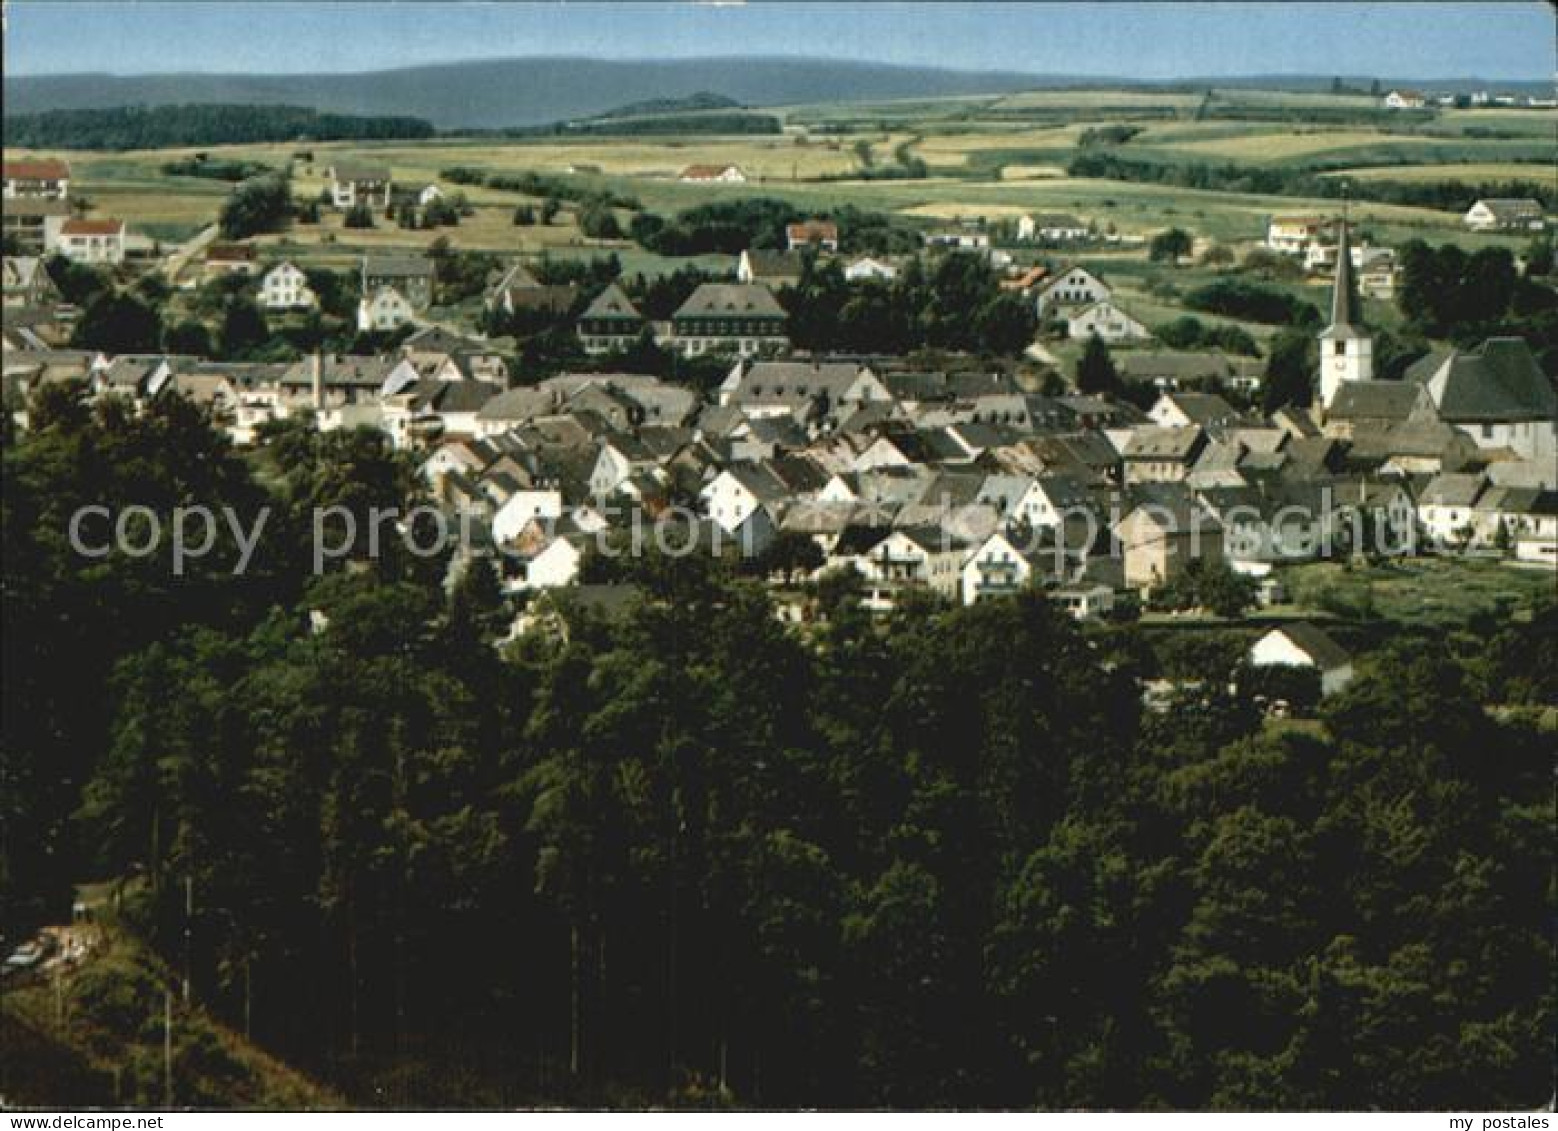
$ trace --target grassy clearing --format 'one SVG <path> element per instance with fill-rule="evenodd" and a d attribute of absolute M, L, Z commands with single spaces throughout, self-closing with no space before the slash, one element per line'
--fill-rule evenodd
<path fill-rule="evenodd" d="M 1364 619 L 1380 619 L 1426 629 L 1449 629 L 1487 615 L 1512 616 L 1553 598 L 1553 576 L 1550 570 L 1520 568 L 1503 562 L 1434 558 L 1417 558 L 1369 566 L 1354 566 L 1338 563 L 1310 563 L 1288 568 L 1282 572 L 1296 610 Z"/>
<path fill-rule="evenodd" d="M 102 927 L 99 942 L 82 963 L 56 981 L 47 975 L 9 981 L 0 1003 L 0 1031 L 6 1051 L 1 1070 L 6 1101 L 12 1105 L 79 1108 L 104 1105 L 160 1106 L 163 1101 L 162 1017 L 164 994 L 174 988 L 174 979 L 154 956 L 125 932 Z M 246 1110 L 314 1110 L 340 1107 L 340 1098 L 259 1049 L 197 1007 L 185 1008 L 175 997 L 173 1020 L 174 1105 Z"/>
<path fill-rule="evenodd" d="M 1349 179 L 1401 182 L 1462 182 L 1467 183 L 1513 181 L 1551 182 L 1554 176 L 1552 165 L 1527 162 L 1469 162 L 1463 163 L 1425 164 L 1404 166 L 1392 165 L 1353 168 L 1324 175 L 1345 177 Z"/>

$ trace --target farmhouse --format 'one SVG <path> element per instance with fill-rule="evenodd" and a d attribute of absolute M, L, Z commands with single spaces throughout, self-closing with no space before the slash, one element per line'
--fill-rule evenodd
<path fill-rule="evenodd" d="M 317 309 L 318 301 L 303 271 L 290 261 L 284 261 L 272 267 L 263 275 L 259 290 L 260 304 L 267 310 Z"/>
<path fill-rule="evenodd" d="M 1041 321 L 1053 312 L 1063 308 L 1084 307 L 1111 300 L 1113 296 L 1111 288 L 1089 270 L 1078 266 L 1074 266 L 1057 273 L 1055 277 L 1039 289 L 1036 298 L 1037 315 Z"/>
<path fill-rule="evenodd" d="M 747 249 L 742 251 L 737 265 L 737 280 L 745 284 L 762 284 L 774 290 L 798 286 L 804 267 L 804 261 L 798 252 Z"/>
<path fill-rule="evenodd" d="M 415 315 L 415 308 L 394 286 L 381 286 L 359 301 L 357 320 L 359 332 L 391 332 L 412 321 Z"/>
<path fill-rule="evenodd" d="M 331 198 L 335 207 L 344 210 L 359 205 L 381 209 L 388 208 L 391 201 L 393 184 L 391 173 L 388 167 L 352 161 L 339 161 L 329 169 Z"/>
<path fill-rule="evenodd" d="M 1268 222 L 1266 245 L 1271 250 L 1290 255 L 1304 255 L 1311 243 L 1321 238 L 1334 224 L 1329 218 L 1310 215 L 1290 215 L 1286 216 L 1273 216 Z"/>
<path fill-rule="evenodd" d="M 697 356 L 708 353 L 731 353 L 746 357 L 768 350 L 788 348 L 789 342 L 786 332 L 787 314 L 767 287 L 753 284 L 722 284 L 706 283 L 699 286 L 673 315 L 671 341 L 685 356 Z"/>
<path fill-rule="evenodd" d="M 682 183 L 711 184 L 742 184 L 747 182 L 748 178 L 741 168 L 734 164 L 693 164 L 683 169 L 678 178 Z"/>
<path fill-rule="evenodd" d="M 830 221 L 812 219 L 799 223 L 787 224 L 786 231 L 787 248 L 792 251 L 808 247 L 815 247 L 828 252 L 837 252 L 839 248 L 839 236 L 837 224 Z"/>
<path fill-rule="evenodd" d="M 116 219 L 88 219 L 70 218 L 60 222 L 52 250 L 77 263 L 116 265 L 124 263 L 126 249 L 126 231 L 124 222 Z"/>
<path fill-rule="evenodd" d="M 1344 688 L 1353 678 L 1352 657 L 1328 635 L 1312 623 L 1297 621 L 1274 628 L 1255 642 L 1248 654 L 1248 662 L 1256 667 L 1285 665 L 1319 670 L 1322 694 L 1329 695 Z"/>
<path fill-rule="evenodd" d="M 3 169 L 3 197 L 7 200 L 23 198 L 55 200 L 65 200 L 68 196 L 70 173 L 68 163 L 55 159 L 20 159 L 4 161 Z"/>
<path fill-rule="evenodd" d="M 897 268 L 892 263 L 869 256 L 863 256 L 849 262 L 844 269 L 844 275 L 847 281 L 855 281 L 864 279 L 891 280 L 897 277 Z"/>
<path fill-rule="evenodd" d="M 1102 300 L 1073 313 L 1067 319 L 1068 336 L 1074 339 L 1084 339 L 1095 336 L 1110 344 L 1132 341 L 1143 341 L 1153 337 L 1147 327 L 1108 300 Z"/>
<path fill-rule="evenodd" d="M 1427 105 L 1427 96 L 1417 90 L 1398 89 L 1389 91 L 1383 98 L 1382 103 L 1385 108 L 1395 110 L 1421 109 Z"/>
<path fill-rule="evenodd" d="M 1223 534 L 1221 525 L 1181 487 L 1176 491 L 1161 491 L 1142 497 L 1113 528 L 1121 547 L 1124 583 L 1129 588 L 1145 590 L 1162 585 L 1180 576 L 1191 560 L 1216 561 L 1222 558 Z"/>
<path fill-rule="evenodd" d="M 1541 231 L 1545 226 L 1545 218 L 1541 203 L 1534 199 L 1481 199 L 1474 203 L 1463 218 L 1465 226 L 1472 231 L 1496 232 Z"/>
<path fill-rule="evenodd" d="M 258 270 L 255 248 L 251 245 L 218 243 L 208 246 L 202 270 L 203 277 L 209 280 L 232 274 L 251 276 Z"/>
<path fill-rule="evenodd" d="M 432 303 L 435 268 L 432 260 L 424 256 L 378 256 L 370 255 L 363 258 L 361 266 L 361 294 L 371 296 L 383 289 L 393 289 L 415 309 L 424 309 Z"/>
<path fill-rule="evenodd" d="M 43 260 L 36 256 L 6 255 L 0 261 L 0 267 L 3 271 L 3 303 L 6 308 L 34 308 L 50 306 L 61 300 L 60 292 L 45 267 Z"/>
<path fill-rule="evenodd" d="M 1028 242 L 1061 243 L 1085 240 L 1091 234 L 1088 224 L 1071 214 L 1059 213 L 1045 213 L 1034 215 L 1023 214 L 1017 221 L 1016 234 L 1018 240 Z"/>

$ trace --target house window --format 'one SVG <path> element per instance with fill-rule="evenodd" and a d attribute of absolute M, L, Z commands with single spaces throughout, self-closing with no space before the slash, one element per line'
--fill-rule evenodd
<path fill-rule="evenodd" d="M 1333 344 L 1333 353 L 1338 356 L 1345 355 L 1345 342 L 1338 341 Z"/>

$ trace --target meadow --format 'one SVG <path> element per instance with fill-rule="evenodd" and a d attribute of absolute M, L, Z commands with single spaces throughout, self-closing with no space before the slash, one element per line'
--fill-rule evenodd
<path fill-rule="evenodd" d="M 350 156 L 389 166 L 397 182 L 411 188 L 440 182 L 440 171 L 459 164 L 495 173 L 533 172 L 560 178 L 579 189 L 629 196 L 666 215 L 709 201 L 762 194 L 819 213 L 844 205 L 893 214 L 906 223 L 927 227 L 958 217 L 1008 218 L 1030 211 L 1067 211 L 1127 237 L 1145 238 L 1172 225 L 1193 231 L 1201 246 L 1221 242 L 1241 254 L 1261 239 L 1271 214 L 1336 211 L 1335 201 L 1071 177 L 1066 166 L 1109 126 L 1135 131 L 1107 150 L 1123 158 L 1154 163 L 1279 167 L 1371 182 L 1472 184 L 1547 177 L 1558 115 L 1551 111 L 1449 110 L 1389 116 L 1363 95 L 1268 91 L 1044 90 L 1016 94 L 778 107 L 772 111 L 785 125 L 780 135 L 557 138 L 447 137 L 424 142 L 295 144 L 212 147 L 201 152 L 289 169 L 300 200 L 319 195 L 332 162 Z M 444 190 L 463 192 L 475 211 L 454 228 L 409 232 L 383 220 L 372 230 L 345 230 L 337 213 L 257 240 L 277 255 L 337 267 L 366 250 L 418 249 L 443 236 L 457 247 L 512 256 L 587 256 L 615 250 L 631 271 L 663 272 L 679 264 L 622 242 L 583 237 L 569 206 L 549 226 L 514 226 L 514 208 L 540 202 L 513 192 L 443 183 Z M 184 240 L 213 222 L 230 186 L 218 181 L 167 174 L 162 167 L 194 149 L 70 154 L 78 191 L 98 214 L 118 216 L 158 241 Z M 1523 247 L 1520 237 L 1467 233 L 1457 212 L 1354 201 L 1351 214 L 1381 244 L 1417 238 L 1465 245 Z M 737 163 L 749 178 L 745 185 L 683 184 L 677 174 L 688 165 Z M 1126 294 L 1149 323 L 1179 313 L 1162 287 L 1150 292 L 1126 274 Z M 882 179 L 904 156 L 924 162 L 926 177 Z M 701 261 L 705 266 L 734 265 L 718 257 Z"/>

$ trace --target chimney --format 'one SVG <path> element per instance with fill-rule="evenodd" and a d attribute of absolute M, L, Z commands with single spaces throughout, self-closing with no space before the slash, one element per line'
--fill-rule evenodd
<path fill-rule="evenodd" d="M 322 412 L 325 408 L 324 385 L 324 369 L 322 353 L 317 347 L 311 359 L 311 383 L 314 407 L 317 412 Z"/>

